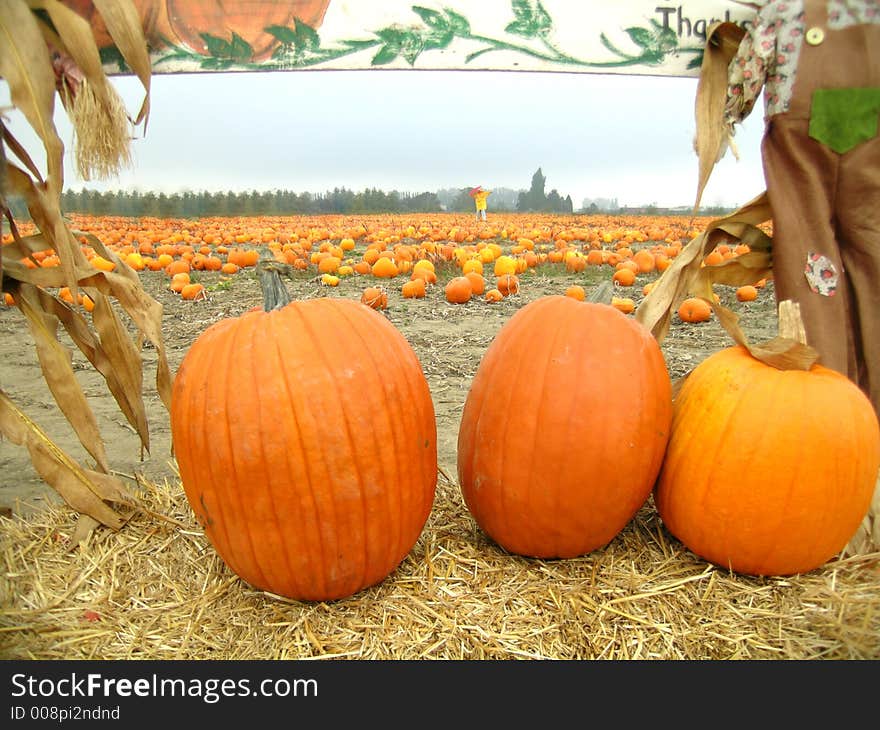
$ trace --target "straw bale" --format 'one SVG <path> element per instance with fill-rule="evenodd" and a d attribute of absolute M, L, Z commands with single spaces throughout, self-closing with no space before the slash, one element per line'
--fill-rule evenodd
<path fill-rule="evenodd" d="M 880 553 L 835 560 L 806 575 L 783 578 L 759 578 L 736 575 L 710 565 L 690 553 L 665 531 L 650 500 L 609 546 L 572 560 L 536 560 L 508 554 L 483 535 L 467 511 L 456 483 L 441 469 L 435 507 L 417 544 L 395 572 L 379 584 L 346 599 L 330 602 L 301 602 L 261 592 L 244 583 L 221 562 L 193 518 L 179 481 L 156 483 L 140 480 L 141 499 L 154 514 L 136 513 L 118 533 L 102 528 L 72 550 L 65 544 L 75 525 L 75 514 L 62 505 L 2 519 L 0 595 L 0 659 L 403 659 L 582 659 L 587 660 L 880 659 Z"/>

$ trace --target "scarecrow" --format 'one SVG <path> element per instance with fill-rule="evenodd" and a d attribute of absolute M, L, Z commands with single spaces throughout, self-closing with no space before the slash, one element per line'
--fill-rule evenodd
<path fill-rule="evenodd" d="M 725 60 L 713 70 L 704 58 L 697 103 L 697 148 L 701 175 L 696 205 L 713 165 L 733 146 L 735 129 L 751 112 L 763 94 L 765 128 L 761 148 L 766 190 L 764 200 L 772 217 L 772 275 L 777 301 L 790 300 L 798 304 L 809 344 L 819 353 L 819 362 L 846 375 L 866 393 L 880 417 L 880 134 L 880 0 L 768 0 L 744 3 L 756 10 L 752 22 L 742 27 L 722 22 L 707 46 L 707 57 L 714 53 Z M 870 510 L 847 550 L 856 554 L 880 549 L 880 479 Z"/>
<path fill-rule="evenodd" d="M 491 190 L 485 190 L 480 186 L 476 186 L 469 191 L 469 195 L 474 198 L 476 211 L 476 218 L 478 219 L 486 220 L 487 198 L 491 194 Z"/>

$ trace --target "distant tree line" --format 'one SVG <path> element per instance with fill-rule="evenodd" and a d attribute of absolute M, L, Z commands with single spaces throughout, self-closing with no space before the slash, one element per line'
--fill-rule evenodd
<path fill-rule="evenodd" d="M 469 194 L 470 187 L 447 189 L 435 192 L 410 193 L 386 192 L 372 187 L 359 192 L 342 187 L 319 194 L 286 190 L 164 193 L 116 190 L 103 192 L 85 188 L 78 190 L 68 189 L 61 195 L 62 212 L 106 216 L 175 218 L 192 218 L 218 216 L 271 216 L 337 214 L 426 213 L 441 211 L 468 212 L 474 211 L 474 200 Z M 573 213 L 571 195 L 563 197 L 554 189 L 545 194 L 546 178 L 539 167 L 534 173 L 529 190 L 495 189 L 490 200 L 490 209 L 500 211 Z M 7 200 L 14 218 L 25 219 L 29 217 L 24 200 L 13 196 Z"/>
<path fill-rule="evenodd" d="M 87 189 L 64 191 L 61 202 L 63 211 L 95 215 L 144 216 L 172 218 L 186 218 L 220 216 L 351 214 L 426 212 L 439 210 L 440 206 L 436 194 L 427 192 L 418 194 L 387 192 L 372 188 L 357 192 L 342 187 L 319 194 L 283 190 L 265 191 L 187 192 L 168 194 L 162 192 L 114 191 L 101 192 Z"/>

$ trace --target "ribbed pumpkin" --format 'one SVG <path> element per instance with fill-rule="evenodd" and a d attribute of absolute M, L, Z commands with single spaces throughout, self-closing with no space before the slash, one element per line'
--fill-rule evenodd
<path fill-rule="evenodd" d="M 429 515 L 435 493 L 437 469 L 436 423 L 430 392 L 417 356 L 401 333 L 382 315 L 356 301 L 330 297 L 293 302 L 272 311 L 255 310 L 214 324 L 197 338 L 183 359 L 174 381 L 171 412 L 172 439 L 186 497 L 213 546 L 232 571 L 250 584 L 272 593 L 300 600 L 329 600 L 347 597 L 386 578 L 413 548 Z"/>
<path fill-rule="evenodd" d="M 502 547 L 512 553 L 543 558 L 566 558 L 585 554 L 610 542 L 627 524 L 650 495 L 665 450 L 671 419 L 671 383 L 659 345 L 644 327 L 607 304 L 578 301 L 562 294 L 542 297 L 519 309 L 497 333 L 481 360 L 466 399 L 458 437 L 458 475 L 465 503 L 480 527 Z"/>
<path fill-rule="evenodd" d="M 844 548 L 868 510 L 880 463 L 880 428 L 870 402 L 860 389 L 842 375 L 815 363 L 809 370 L 785 370 L 763 363 L 738 344 L 710 355 L 689 374 L 675 399 L 672 433 L 654 497 L 658 511 L 668 530 L 695 554 L 726 569 L 753 575 L 788 575 L 813 571 Z"/>

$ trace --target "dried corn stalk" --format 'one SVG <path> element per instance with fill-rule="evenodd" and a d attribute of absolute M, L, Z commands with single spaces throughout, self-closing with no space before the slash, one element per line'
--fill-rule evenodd
<path fill-rule="evenodd" d="M 737 315 L 714 299 L 714 284 L 740 286 L 753 283 L 772 275 L 771 238 L 759 226 L 772 220 L 772 211 L 767 196 L 764 192 L 731 214 L 709 223 L 704 231 L 688 243 L 675 258 L 640 305 L 635 317 L 661 342 L 668 332 L 673 314 L 683 299 L 692 296 L 700 297 L 711 305 L 719 321 L 735 342 L 748 348 L 756 358 L 778 367 L 798 367 L 815 359 L 815 350 L 783 334 L 766 343 L 750 344 L 739 326 Z M 727 90 L 728 67 L 744 34 L 743 29 L 732 22 L 717 22 L 709 28 L 700 75 L 695 106 L 696 127 L 695 147 L 699 162 L 699 177 L 694 212 L 696 216 L 702 194 L 712 171 L 729 144 L 723 116 Z M 750 252 L 713 265 L 704 265 L 704 258 L 721 242 L 731 245 L 746 243 Z"/>
<path fill-rule="evenodd" d="M 69 228 L 60 210 L 64 147 L 53 122 L 57 94 L 74 125 L 76 162 L 83 178 L 111 176 L 130 161 L 131 128 L 148 121 L 151 62 L 133 0 L 93 0 L 121 54 L 146 91 L 144 101 L 135 119 L 129 117 L 103 70 L 91 28 L 85 20 L 58 0 L 5 0 L 0 5 L 0 76 L 8 83 L 13 105 L 20 110 L 43 144 L 46 155 L 46 176 L 0 120 L 0 213 L 8 222 L 14 241 L 3 246 L 0 267 L 3 291 L 12 294 L 34 341 L 48 389 L 96 465 L 85 469 L 60 449 L 41 428 L 14 404 L 11 393 L 0 391 L 0 434 L 28 449 L 37 472 L 81 515 L 76 535 L 80 538 L 98 523 L 118 530 L 137 501 L 112 474 L 96 419 L 73 372 L 70 355 L 58 338 L 59 324 L 104 379 L 127 421 L 138 433 L 143 449 L 149 451 L 149 433 L 143 396 L 141 346 L 145 337 L 155 346 L 158 356 L 156 382 L 161 401 L 169 409 L 171 380 L 161 332 L 161 305 L 144 292 L 136 273 L 92 236 L 89 241 L 98 254 L 117 263 L 113 272 L 96 271 L 84 256 L 77 233 Z M 22 237 L 6 201 L 14 193 L 24 199 L 38 233 Z M 90 321 L 51 292 L 66 285 L 75 298 L 82 289 L 96 302 Z M 52 248 L 62 264 L 55 268 L 29 267 L 22 262 L 35 252 Z M 118 311 L 126 312 L 138 331 L 134 340 Z"/>

